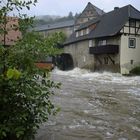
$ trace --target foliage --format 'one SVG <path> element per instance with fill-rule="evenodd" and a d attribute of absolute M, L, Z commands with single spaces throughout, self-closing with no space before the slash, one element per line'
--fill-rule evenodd
<path fill-rule="evenodd" d="M 0 46 L 0 107 L 0 140 L 30 140 L 34 138 L 34 135 L 39 127 L 39 125 L 47 120 L 49 115 L 53 114 L 53 115 L 57 112 L 57 108 L 51 103 L 50 97 L 54 92 L 54 88 L 59 88 L 60 84 L 52 82 L 50 79 L 48 74 L 46 78 L 39 75 L 43 75 L 44 71 L 39 69 L 35 66 L 34 62 L 39 60 L 43 56 L 45 57 L 50 55 L 57 54 L 58 50 L 54 47 L 58 45 L 57 44 L 62 42 L 64 38 L 61 33 L 57 33 L 45 39 L 38 35 L 37 33 L 27 32 L 28 27 L 32 24 L 33 18 L 29 18 L 25 15 L 21 15 L 19 11 L 25 8 L 30 9 L 30 5 L 36 3 L 36 0 L 32 1 L 16 0 L 7 0 L 1 5 L 3 5 L 0 10 L 0 20 L 1 18 L 0 25 L 0 36 L 4 36 L 4 41 Z M 12 11 L 16 9 L 18 12 L 18 16 L 20 17 L 18 27 L 16 24 L 13 28 L 13 30 L 17 29 L 22 32 L 22 39 L 20 39 L 12 46 L 8 47 L 6 44 L 5 37 L 8 32 L 6 28 L 7 20 L 7 16 L 9 12 L 14 12 Z"/>
<path fill-rule="evenodd" d="M 69 19 L 73 19 L 74 17 L 72 12 L 69 12 L 68 17 Z"/>
<path fill-rule="evenodd" d="M 132 74 L 136 75 L 140 75 L 140 66 L 134 68 L 129 72 Z"/>

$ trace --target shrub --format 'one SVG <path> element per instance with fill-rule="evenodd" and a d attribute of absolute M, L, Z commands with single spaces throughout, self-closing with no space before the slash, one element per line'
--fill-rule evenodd
<path fill-rule="evenodd" d="M 50 99 L 50 97 L 54 92 L 54 88 L 59 88 L 60 84 L 51 81 L 48 73 L 47 77 L 39 76 L 44 74 L 45 70 L 43 69 L 39 69 L 35 66 L 35 62 L 42 58 L 58 53 L 58 50 L 54 47 L 63 40 L 63 36 L 60 32 L 53 35 L 46 39 L 43 38 L 37 34 L 31 32 L 27 32 L 28 26 L 31 25 L 33 18 L 29 18 L 23 14 L 23 19 L 20 13 L 18 13 L 20 18 L 19 19 L 19 25 L 13 26 L 12 30 L 16 29 L 22 32 L 22 37 L 10 47 L 6 46 L 6 36 L 8 32 L 6 27 L 7 23 L 7 14 L 16 10 L 19 12 L 21 10 L 25 7 L 29 9 L 30 4 L 35 4 L 37 0 L 32 1 L 16 0 L 6 0 L 2 5 L 0 11 L 0 36 L 4 37 L 3 44 L 1 41 L 0 50 L 0 110 L 0 140 L 30 140 L 34 138 L 34 135 L 39 127 L 39 125 L 47 120 L 49 115 L 54 115 L 57 111 Z M 1 4 L 4 1 L 0 1 Z"/>
<path fill-rule="evenodd" d="M 132 74 L 136 75 L 140 75 L 140 66 L 134 68 L 129 72 Z"/>

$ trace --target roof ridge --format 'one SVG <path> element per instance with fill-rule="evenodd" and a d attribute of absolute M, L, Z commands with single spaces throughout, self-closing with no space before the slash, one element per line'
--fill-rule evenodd
<path fill-rule="evenodd" d="M 133 6 L 129 4 L 130 5 L 126 5 L 122 7 L 118 7 L 117 11 L 116 9 L 115 11 L 114 9 L 102 15 L 101 17 L 109 14 L 113 12 L 119 11 L 125 8 L 128 8 L 128 6 L 132 6 L 134 8 Z"/>
<path fill-rule="evenodd" d="M 46 30 L 52 29 L 61 28 L 69 26 L 73 26 L 74 24 L 74 20 L 67 20 L 69 21 L 58 22 L 53 24 L 50 24 L 38 25 L 33 28 L 37 31 Z"/>

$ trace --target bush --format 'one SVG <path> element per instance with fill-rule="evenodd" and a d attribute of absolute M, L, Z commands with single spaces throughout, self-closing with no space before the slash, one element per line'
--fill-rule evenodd
<path fill-rule="evenodd" d="M 134 68 L 129 72 L 132 74 L 136 75 L 140 75 L 140 66 Z"/>
<path fill-rule="evenodd" d="M 0 36 L 4 37 L 3 44 L 1 41 L 0 50 L 0 110 L 0 140 L 29 140 L 33 139 L 35 134 L 41 123 L 47 121 L 49 115 L 55 115 L 57 111 L 50 99 L 50 96 L 54 94 L 54 88 L 59 88 L 60 84 L 55 83 L 49 79 L 49 73 L 47 77 L 39 76 L 44 74 L 45 70 L 38 69 L 35 65 L 35 62 L 50 55 L 57 54 L 58 50 L 54 47 L 63 40 L 63 36 L 60 32 L 53 35 L 46 39 L 42 38 L 42 37 L 35 33 L 27 32 L 28 27 L 32 22 L 33 18 L 27 18 L 24 14 L 22 19 L 20 12 L 19 15 L 20 17 L 18 26 L 13 26 L 16 30 L 20 30 L 22 33 L 22 39 L 18 40 L 13 46 L 7 47 L 6 44 L 6 35 L 8 31 L 6 27 L 7 23 L 7 19 L 6 14 L 14 10 L 20 11 L 25 6 L 28 10 L 30 4 L 34 4 L 37 0 L 31 1 L 7 0 L 1 5 L 3 5 L 0 10 L 0 25 L 4 25 L 0 27 Z"/>
<path fill-rule="evenodd" d="M 28 74 L 24 72 L 20 72 L 16 69 L 8 69 L 7 73 L 5 78 L 2 74 L 0 77 L 0 130 L 0 139 L 3 140 L 31 140 L 36 132 L 36 131 L 40 124 L 47 120 L 49 115 L 53 114 L 54 115 L 57 111 L 57 110 L 54 106 L 49 99 L 50 95 L 54 94 L 52 88 L 58 88 L 60 84 L 56 84 L 48 79 L 44 79 L 42 77 L 41 82 L 42 82 L 43 79 L 45 82 L 41 83 L 39 82 L 36 77 L 33 77 Z"/>

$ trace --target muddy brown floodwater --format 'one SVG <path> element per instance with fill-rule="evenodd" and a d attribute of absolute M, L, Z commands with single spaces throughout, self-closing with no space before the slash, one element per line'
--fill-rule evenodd
<path fill-rule="evenodd" d="M 41 126 L 36 137 L 36 140 L 140 140 L 140 77 L 125 77 L 118 74 L 106 73 L 108 72 L 100 73 L 91 73 L 87 71 L 76 68 L 72 71 L 64 72 L 57 70 L 52 71 L 52 79 L 58 82 L 62 83 L 61 89 L 56 92 L 58 93 L 54 95 L 52 99 L 55 104 L 61 108 L 61 111 L 55 117 L 51 117 L 48 122 L 42 125 Z"/>

